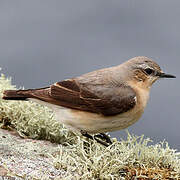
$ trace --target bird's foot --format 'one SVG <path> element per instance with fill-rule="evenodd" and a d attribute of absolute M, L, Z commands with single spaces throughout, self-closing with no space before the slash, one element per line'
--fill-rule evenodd
<path fill-rule="evenodd" d="M 81 134 L 85 137 L 90 138 L 88 139 L 94 140 L 94 139 L 99 143 L 107 147 L 112 144 L 112 142 L 110 138 L 107 134 L 103 133 L 102 133 L 95 135 L 93 139 L 93 136 L 92 136 L 86 132 L 85 131 L 81 131 Z M 105 139 L 107 141 L 102 141 Z"/>

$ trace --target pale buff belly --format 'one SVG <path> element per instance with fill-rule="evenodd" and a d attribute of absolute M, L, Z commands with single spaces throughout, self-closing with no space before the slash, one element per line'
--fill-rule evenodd
<path fill-rule="evenodd" d="M 98 114 L 87 112 L 86 112 L 75 110 L 64 108 L 55 107 L 54 110 L 56 115 L 56 119 L 67 126 L 73 129 L 80 130 L 78 131 L 83 130 L 89 133 L 94 133 L 109 132 L 119 130 L 126 128 L 136 122 L 141 116 L 142 112 L 129 112 L 114 116 L 105 116 Z"/>

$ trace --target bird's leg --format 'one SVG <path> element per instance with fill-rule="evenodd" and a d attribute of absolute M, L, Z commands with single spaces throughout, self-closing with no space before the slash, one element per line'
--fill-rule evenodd
<path fill-rule="evenodd" d="M 107 147 L 110 145 L 110 144 L 102 140 L 100 140 L 95 134 L 94 138 L 97 142 Z"/>
<path fill-rule="evenodd" d="M 102 141 L 98 138 L 97 139 L 95 135 L 93 139 L 93 136 L 92 136 L 86 132 L 82 130 L 81 129 L 81 134 L 85 137 L 90 138 L 88 139 L 94 140 L 94 139 L 99 143 L 107 147 L 110 145 L 106 142 Z M 102 140 L 102 135 L 101 138 Z"/>
<path fill-rule="evenodd" d="M 97 137 L 103 140 L 104 138 L 106 142 L 110 144 L 112 144 L 112 142 L 110 138 L 107 134 L 103 133 L 101 133 L 94 136 Z"/>

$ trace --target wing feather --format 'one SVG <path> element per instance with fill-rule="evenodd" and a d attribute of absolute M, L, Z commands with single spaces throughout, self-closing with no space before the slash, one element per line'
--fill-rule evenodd
<path fill-rule="evenodd" d="M 126 112 L 134 107 L 136 103 L 135 97 L 136 97 L 134 90 L 130 87 L 128 86 L 124 86 L 120 85 L 120 86 L 97 85 L 90 85 L 81 84 L 77 80 L 73 79 L 69 79 L 64 81 L 58 82 L 53 85 L 50 86 L 50 96 L 57 105 L 65 106 L 66 107 L 80 110 L 103 114 L 103 115 L 108 116 L 114 115 Z"/>

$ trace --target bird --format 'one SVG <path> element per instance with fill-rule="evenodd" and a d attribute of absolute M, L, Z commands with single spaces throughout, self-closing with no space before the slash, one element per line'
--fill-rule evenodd
<path fill-rule="evenodd" d="M 137 56 L 119 65 L 90 72 L 77 77 L 57 82 L 47 87 L 35 89 L 19 90 L 5 90 L 3 93 L 3 99 L 8 100 L 23 100 L 32 101 L 46 106 L 52 109 L 55 113 L 57 121 L 58 121 L 65 125 L 72 130 L 78 131 L 84 136 L 93 139 L 92 135 L 97 134 L 96 140 L 106 146 L 112 142 L 106 133 L 124 129 L 132 125 L 140 119 L 148 102 L 151 86 L 157 80 L 161 78 L 175 78 L 174 75 L 164 73 L 155 61 L 145 56 Z M 97 138 L 105 139 L 107 141 L 104 142 Z"/>

